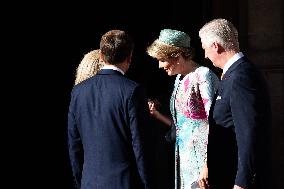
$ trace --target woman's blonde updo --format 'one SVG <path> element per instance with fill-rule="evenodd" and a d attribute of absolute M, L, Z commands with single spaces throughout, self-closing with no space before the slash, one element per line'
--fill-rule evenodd
<path fill-rule="evenodd" d="M 77 66 L 76 74 L 75 85 L 76 85 L 85 80 L 95 75 L 104 65 L 104 63 L 100 60 L 99 55 L 99 50 L 93 50 L 86 54 L 85 54 L 78 67 Z"/>

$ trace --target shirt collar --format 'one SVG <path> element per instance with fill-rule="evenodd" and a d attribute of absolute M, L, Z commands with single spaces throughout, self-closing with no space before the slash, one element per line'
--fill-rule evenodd
<path fill-rule="evenodd" d="M 245 55 L 241 52 L 237 53 L 227 61 L 227 62 L 224 66 L 223 70 L 223 74 L 225 74 L 227 70 L 228 70 L 231 65 L 244 56 Z"/>
<path fill-rule="evenodd" d="M 118 71 L 124 75 L 125 73 L 119 68 L 113 65 L 106 65 L 100 69 L 110 69 Z"/>

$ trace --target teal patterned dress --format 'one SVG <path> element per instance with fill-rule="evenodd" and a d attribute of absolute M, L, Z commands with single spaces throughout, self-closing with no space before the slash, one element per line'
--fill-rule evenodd
<path fill-rule="evenodd" d="M 201 66 L 194 71 L 181 78 L 181 75 L 177 75 L 175 82 L 174 89 L 171 98 L 170 107 L 174 123 L 176 126 L 176 138 L 175 153 L 176 157 L 175 170 L 175 189 L 191 189 L 191 184 L 198 179 L 200 172 L 206 161 L 207 149 L 208 133 L 209 129 L 208 124 L 208 115 L 211 104 L 219 83 L 218 77 L 209 69 Z"/>

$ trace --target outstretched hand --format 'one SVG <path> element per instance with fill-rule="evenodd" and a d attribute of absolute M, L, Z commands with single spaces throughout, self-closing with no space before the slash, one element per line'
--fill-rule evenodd
<path fill-rule="evenodd" d="M 158 107 L 160 107 L 160 102 L 159 101 L 155 99 L 156 100 L 148 100 L 148 105 L 150 113 L 152 116 L 155 116 L 156 113 L 158 113 Z"/>

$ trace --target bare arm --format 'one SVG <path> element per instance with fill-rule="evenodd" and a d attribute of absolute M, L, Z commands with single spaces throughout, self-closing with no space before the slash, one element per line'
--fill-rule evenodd
<path fill-rule="evenodd" d="M 149 111 L 150 109 L 150 114 L 154 117 L 168 126 L 171 126 L 172 124 L 172 120 L 166 116 L 160 113 L 156 108 L 156 103 L 153 101 L 148 101 Z"/>

